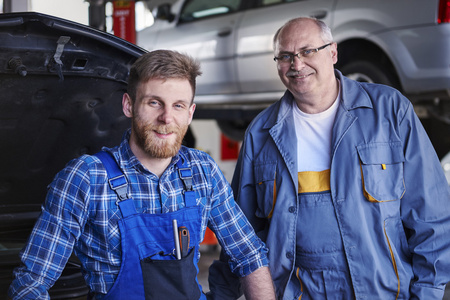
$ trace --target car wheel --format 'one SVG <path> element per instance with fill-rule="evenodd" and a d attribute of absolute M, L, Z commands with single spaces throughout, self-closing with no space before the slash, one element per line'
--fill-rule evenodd
<path fill-rule="evenodd" d="M 385 66 L 381 65 L 377 65 L 369 61 L 363 60 L 353 61 L 347 64 L 343 65 L 340 69 L 343 74 L 349 78 L 355 80 L 362 82 L 377 83 L 388 85 L 393 87 L 399 89 L 399 85 L 397 79 L 392 74 Z"/>

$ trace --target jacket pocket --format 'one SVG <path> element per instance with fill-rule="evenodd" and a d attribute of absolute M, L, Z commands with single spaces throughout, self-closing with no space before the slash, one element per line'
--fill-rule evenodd
<path fill-rule="evenodd" d="M 397 299 L 409 299 L 409 289 L 410 283 L 414 278 L 412 267 L 411 255 L 409 251 L 407 239 L 401 219 L 398 217 L 393 218 L 387 218 L 384 222 L 384 233 L 385 235 L 387 248 L 389 252 L 388 256 L 391 260 L 393 272 L 389 271 L 389 268 L 384 269 L 383 284 L 388 289 L 397 293 Z"/>
<path fill-rule="evenodd" d="M 389 142 L 385 143 L 375 143 L 365 144 L 357 146 L 358 156 L 359 154 L 362 180 L 362 186 L 364 195 L 370 202 L 380 202 L 393 201 L 401 199 L 405 192 L 405 188 L 403 174 L 403 164 L 405 160 L 401 145 L 401 142 Z"/>
<path fill-rule="evenodd" d="M 258 203 L 258 207 L 256 213 L 257 217 L 263 217 L 270 218 L 272 215 L 274 205 L 275 207 L 276 197 L 276 186 L 275 182 L 276 176 L 276 162 L 265 162 L 263 163 L 255 164 L 254 168 L 256 191 L 256 198 Z"/>

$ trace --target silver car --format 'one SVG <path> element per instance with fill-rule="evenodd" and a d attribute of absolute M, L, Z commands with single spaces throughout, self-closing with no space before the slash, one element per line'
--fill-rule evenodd
<path fill-rule="evenodd" d="M 421 117 L 432 117 L 440 123 L 450 124 L 450 0 L 296 0 L 181 0 L 171 4 L 162 4 L 154 10 L 155 24 L 137 33 L 137 45 L 149 50 L 165 48 L 178 50 L 192 55 L 201 61 L 204 74 L 199 79 L 196 100 L 198 108 L 196 118 L 216 118 L 224 132 L 240 139 L 247 124 L 261 108 L 279 99 L 285 89 L 278 77 L 273 59 L 272 40 L 275 31 L 289 19 L 300 16 L 312 16 L 323 20 L 331 27 L 335 40 L 338 44 L 339 55 L 336 67 L 346 75 L 357 80 L 382 83 L 396 87 L 414 102 Z M 448 152 L 450 145 L 449 139 L 441 139 L 446 140 L 442 151 Z M 450 135 L 448 126 L 444 132 Z"/>

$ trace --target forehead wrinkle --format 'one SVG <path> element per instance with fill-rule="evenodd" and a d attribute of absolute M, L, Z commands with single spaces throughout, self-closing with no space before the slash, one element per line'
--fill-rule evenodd
<path fill-rule="evenodd" d="M 295 39 L 291 37 L 287 37 L 285 38 L 280 38 L 278 42 L 277 49 L 279 53 L 294 53 L 291 49 L 296 53 L 303 50 L 316 48 L 322 46 L 320 45 L 316 46 L 312 41 L 308 40 L 309 41 L 299 40 Z"/>
<path fill-rule="evenodd" d="M 294 52 L 286 50 L 279 51 L 280 54 L 295 54 L 300 52 L 304 50 L 314 49 L 321 46 L 313 46 L 310 44 L 308 44 L 302 47 L 296 48 L 298 47 L 294 48 L 298 50 L 294 50 Z"/>

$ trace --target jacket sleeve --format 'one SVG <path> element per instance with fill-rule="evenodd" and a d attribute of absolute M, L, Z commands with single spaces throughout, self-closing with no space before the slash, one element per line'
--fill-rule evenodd
<path fill-rule="evenodd" d="M 237 203 L 251 224 L 259 238 L 266 242 L 267 234 L 267 219 L 257 217 L 258 202 L 256 198 L 255 177 L 253 163 L 253 155 L 251 134 L 248 134 L 243 144 L 232 181 L 232 187 L 235 197 Z"/>
<path fill-rule="evenodd" d="M 402 220 L 408 234 L 408 243 L 412 258 L 412 266 L 415 277 L 410 287 L 411 299 L 442 299 L 446 283 L 450 280 L 450 194 L 448 185 L 438 158 L 428 137 L 410 103 L 406 113 L 400 122 L 399 126 L 404 145 L 405 160 L 404 167 L 404 176 L 406 191 L 401 201 L 401 214 Z"/>

